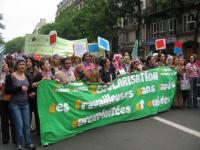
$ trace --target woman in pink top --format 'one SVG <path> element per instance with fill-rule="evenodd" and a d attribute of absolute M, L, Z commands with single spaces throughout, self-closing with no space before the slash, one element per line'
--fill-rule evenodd
<path fill-rule="evenodd" d="M 84 54 L 82 60 L 83 62 L 79 65 L 76 67 L 75 74 L 77 80 L 81 80 L 87 82 L 85 83 L 89 84 L 93 82 L 98 82 L 98 75 L 97 66 L 93 63 L 91 63 L 92 56 L 91 58 L 90 52 L 89 54 L 88 52 Z"/>
<path fill-rule="evenodd" d="M 192 56 L 189 57 L 189 62 L 186 66 L 186 73 L 187 77 L 190 81 L 191 91 L 190 93 L 192 98 L 192 105 L 191 105 L 192 107 L 197 108 L 197 100 L 198 90 L 197 86 L 199 74 L 198 69 L 199 69 L 196 63 L 196 57 L 192 55 Z"/>

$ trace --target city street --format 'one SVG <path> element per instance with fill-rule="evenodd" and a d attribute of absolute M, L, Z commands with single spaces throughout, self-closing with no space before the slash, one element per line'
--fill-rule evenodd
<path fill-rule="evenodd" d="M 39 141 L 37 137 L 33 134 L 34 143 L 37 143 L 37 149 L 44 150 L 173 150 L 200 150 L 200 108 L 196 109 L 172 110 L 158 114 L 158 115 L 134 121 L 113 124 L 95 129 L 87 131 L 81 134 L 65 140 L 61 142 L 44 148 L 39 146 Z M 0 144 L 0 150 L 11 150 L 15 149 L 14 144 L 4 145 Z"/>

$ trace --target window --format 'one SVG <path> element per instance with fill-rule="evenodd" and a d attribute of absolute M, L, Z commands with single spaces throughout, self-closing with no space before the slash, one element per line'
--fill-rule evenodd
<path fill-rule="evenodd" d="M 169 36 L 174 36 L 176 33 L 176 19 L 170 19 L 168 23 L 169 25 Z"/>
<path fill-rule="evenodd" d="M 131 16 L 129 19 L 129 23 L 132 24 L 133 22 L 133 18 Z"/>
<path fill-rule="evenodd" d="M 129 42 L 129 36 L 128 32 L 126 32 L 124 33 L 124 37 L 123 41 L 125 42 Z"/>
<path fill-rule="evenodd" d="M 163 37 L 170 36 L 174 36 L 176 33 L 176 20 L 174 17 L 173 19 L 163 20 L 152 24 L 152 34 L 153 38 Z"/>
<path fill-rule="evenodd" d="M 166 28 L 165 30 L 166 22 L 167 21 L 160 21 L 159 24 L 159 36 L 165 36 Z"/>
<path fill-rule="evenodd" d="M 157 24 L 155 23 L 154 22 L 152 26 L 153 28 L 152 32 L 153 30 L 153 38 L 156 38 L 157 36 Z"/>
<path fill-rule="evenodd" d="M 193 13 L 191 14 L 185 14 L 183 17 L 183 31 L 186 32 L 190 32 L 195 30 L 196 24 L 195 18 L 196 18 L 197 13 Z"/>
<path fill-rule="evenodd" d="M 129 19 L 125 18 L 123 24 L 124 22 L 124 26 L 128 25 L 128 20 Z"/>

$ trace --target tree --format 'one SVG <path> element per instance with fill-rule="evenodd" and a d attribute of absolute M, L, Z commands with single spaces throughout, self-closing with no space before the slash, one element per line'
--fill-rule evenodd
<path fill-rule="evenodd" d="M 121 18 L 119 17 L 126 18 L 136 18 L 137 20 L 136 38 L 138 40 L 140 40 L 140 33 L 142 22 L 143 17 L 142 15 L 141 0 L 125 0 L 127 1 L 121 0 L 111 0 L 110 3 L 111 3 L 110 8 L 113 13 L 117 14 L 117 18 Z M 139 44 L 138 45 L 139 47 Z"/>
<path fill-rule="evenodd" d="M 3 39 L 0 37 L 0 44 L 4 44 L 5 43 Z"/>
<path fill-rule="evenodd" d="M 39 31 L 40 34 L 48 34 L 52 31 L 56 30 L 57 28 L 57 24 L 55 23 L 50 23 L 46 24 L 43 26 L 42 27 Z"/>
<path fill-rule="evenodd" d="M 16 38 L 15 38 L 7 42 L 6 41 L 5 48 L 5 53 L 10 53 L 8 54 L 17 53 L 21 53 L 23 51 L 25 43 L 25 37 L 18 37 Z"/>
<path fill-rule="evenodd" d="M 113 28 L 116 24 L 117 23 L 117 19 L 114 14 L 109 11 L 109 4 L 110 4 L 108 0 L 99 0 L 94 2 L 94 0 L 85 0 L 83 8 L 79 10 L 75 8 L 68 8 L 60 13 L 60 15 L 56 18 L 55 23 L 49 24 L 45 26 L 44 25 L 40 31 L 40 33 L 45 34 L 49 33 L 50 30 L 55 29 L 57 32 L 58 36 L 63 38 L 72 40 L 82 38 L 88 38 L 88 41 L 96 41 L 97 37 L 97 36 L 101 36 L 110 40 L 112 40 L 117 34 L 117 29 Z"/>

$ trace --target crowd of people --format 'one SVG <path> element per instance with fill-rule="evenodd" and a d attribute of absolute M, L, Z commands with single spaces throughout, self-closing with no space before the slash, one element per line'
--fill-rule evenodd
<path fill-rule="evenodd" d="M 32 118 L 35 122 L 37 135 L 40 136 L 40 123 L 37 106 L 37 92 L 38 83 L 42 80 L 55 80 L 64 84 L 81 80 L 87 84 L 90 84 L 94 82 L 99 82 L 108 85 L 112 84 L 112 81 L 121 76 L 132 73 L 136 73 L 161 66 L 168 66 L 177 71 L 177 83 L 176 97 L 174 101 L 173 108 L 198 108 L 198 103 L 197 98 L 198 94 L 198 90 L 197 86 L 200 75 L 200 68 L 195 55 L 191 55 L 187 61 L 185 59 L 183 55 L 177 56 L 166 55 L 162 53 L 155 53 L 147 57 L 145 61 L 138 59 L 132 59 L 127 52 L 123 55 L 119 54 L 112 54 L 106 58 L 93 56 L 88 52 L 84 54 L 82 58 L 74 56 L 63 58 L 56 54 L 50 58 L 49 57 L 43 58 L 40 60 L 36 60 L 32 57 L 19 55 L 14 57 L 11 55 L 7 55 L 3 62 L 3 66 L 0 75 L 0 112 L 1 122 L 2 144 L 8 144 L 12 138 L 12 142 L 16 144 L 18 150 L 23 150 L 23 141 L 25 141 L 25 145 L 27 149 L 35 150 L 36 148 L 32 142 L 31 137 L 31 131 L 35 131 L 31 127 Z M 187 79 L 191 89 L 182 90 L 180 86 L 182 79 Z M 6 95 L 12 95 L 7 101 Z M 34 114 L 34 120 L 32 114 Z"/>

